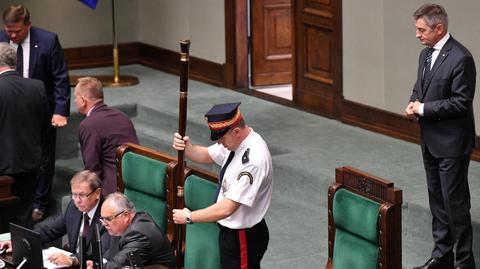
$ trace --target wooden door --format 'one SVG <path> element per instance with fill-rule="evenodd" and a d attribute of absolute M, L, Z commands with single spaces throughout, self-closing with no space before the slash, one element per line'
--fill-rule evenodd
<path fill-rule="evenodd" d="M 270 85 L 286 84 L 290 84 L 292 75 L 291 71 L 292 67 L 291 57 L 292 45 L 291 20 L 291 0 L 252 0 L 251 24 L 252 46 L 252 84 L 254 87 Z"/>
<path fill-rule="evenodd" d="M 331 118 L 335 118 L 339 116 L 342 97 L 342 88 L 341 77 L 342 71 L 341 4 L 341 0 L 292 0 L 294 8 L 295 40 L 294 52 L 295 58 L 295 66 L 293 88 L 293 100 L 299 105 L 309 110 Z"/>

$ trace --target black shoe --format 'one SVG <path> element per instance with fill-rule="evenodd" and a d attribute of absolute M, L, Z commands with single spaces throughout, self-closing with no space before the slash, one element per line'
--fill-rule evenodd
<path fill-rule="evenodd" d="M 45 212 L 43 210 L 36 208 L 32 211 L 32 219 L 34 223 L 41 221 L 45 216 Z"/>
<path fill-rule="evenodd" d="M 412 269 L 449 269 L 454 268 L 454 265 L 453 256 L 444 258 L 441 259 L 431 258 L 423 265 L 421 266 L 415 267 Z"/>

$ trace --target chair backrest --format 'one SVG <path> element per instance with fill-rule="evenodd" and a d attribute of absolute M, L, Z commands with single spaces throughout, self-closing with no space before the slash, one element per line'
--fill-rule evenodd
<path fill-rule="evenodd" d="M 215 223 L 196 223 L 192 225 L 186 225 L 185 245 L 184 264 L 184 269 L 213 269 L 220 268 L 219 248 L 218 244 L 219 226 Z M 185 206 L 191 210 L 196 210 L 208 207 L 215 202 L 215 197 L 217 185 L 217 179 L 216 175 L 210 173 L 196 168 L 189 168 L 184 187 L 184 196 Z"/>
<path fill-rule="evenodd" d="M 401 269 L 401 213 L 402 191 L 394 187 L 393 183 L 363 172 L 351 167 L 336 168 L 336 182 L 330 186 L 328 195 L 329 258 L 326 268 L 343 269 L 343 268 L 354 269 L 384 268 Z"/>
<path fill-rule="evenodd" d="M 167 155 L 133 143 L 121 145 L 117 151 L 117 184 L 118 190 L 124 193 L 135 205 L 137 211 L 144 211 L 149 213 L 165 234 L 167 234 L 167 180 L 169 180 L 167 169 L 170 162 L 174 161 L 173 157 Z"/>
<path fill-rule="evenodd" d="M 333 257 L 333 265 L 335 269 L 352 269 L 356 268 L 369 269 L 376 269 L 378 262 L 378 235 L 377 228 L 380 204 L 345 189 L 340 189 L 334 194 L 333 209 L 333 216 L 336 229 Z"/>

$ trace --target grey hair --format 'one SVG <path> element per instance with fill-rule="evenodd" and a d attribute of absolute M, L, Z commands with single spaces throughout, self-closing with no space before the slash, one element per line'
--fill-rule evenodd
<path fill-rule="evenodd" d="M 16 66 L 16 50 L 8 43 L 4 42 L 0 42 L 0 66 L 7 66 L 13 68 Z"/>
<path fill-rule="evenodd" d="M 441 24 L 445 27 L 445 31 L 448 31 L 448 15 L 445 9 L 441 5 L 428 3 L 421 6 L 416 10 L 413 14 L 414 19 L 417 20 L 421 18 L 425 20 L 426 24 L 431 28 L 434 28 L 436 25 Z"/>
<path fill-rule="evenodd" d="M 106 199 L 105 203 L 109 202 L 113 205 L 115 206 L 117 214 L 123 211 L 127 211 L 131 213 L 135 213 L 136 211 L 135 206 L 131 200 L 126 196 L 122 193 L 118 192 L 116 192 L 109 194 L 106 198 Z"/>

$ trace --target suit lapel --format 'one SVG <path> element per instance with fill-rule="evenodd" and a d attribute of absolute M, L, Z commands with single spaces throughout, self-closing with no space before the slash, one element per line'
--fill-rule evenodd
<path fill-rule="evenodd" d="M 78 210 L 76 210 L 76 213 L 73 220 L 74 226 L 72 232 L 72 237 L 74 237 L 70 239 L 71 246 L 71 250 L 75 251 L 77 247 L 78 239 L 79 235 L 79 231 L 82 219 L 82 213 Z"/>
<path fill-rule="evenodd" d="M 453 38 L 454 37 L 450 37 L 448 41 L 445 44 L 442 49 L 439 53 L 430 72 L 432 72 L 432 74 L 429 78 L 428 80 L 421 84 L 423 85 L 422 89 L 422 101 L 427 91 L 432 80 L 435 76 L 436 72 L 443 63 L 448 56 L 452 46 Z M 424 57 L 425 58 L 426 56 L 426 52 Z"/>

